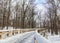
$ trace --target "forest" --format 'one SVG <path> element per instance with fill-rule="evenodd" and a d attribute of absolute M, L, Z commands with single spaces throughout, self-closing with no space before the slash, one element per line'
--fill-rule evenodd
<path fill-rule="evenodd" d="M 10 27 L 13 27 L 13 29 L 21 28 L 20 29 L 30 28 L 34 29 L 32 28 L 45 28 L 49 30 L 47 31 L 52 33 L 50 34 L 56 34 L 60 33 L 60 0 L 46 0 L 46 2 L 44 3 L 42 3 L 43 8 L 41 10 L 41 6 L 36 4 L 35 0 L 0 0 L 0 29 L 3 30 L 5 26 L 7 30 L 9 26 Z M 42 18 L 42 16 L 43 16 L 43 17 Z"/>

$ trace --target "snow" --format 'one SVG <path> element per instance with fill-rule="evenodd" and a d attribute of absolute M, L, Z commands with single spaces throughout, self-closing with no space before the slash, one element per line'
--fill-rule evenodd
<path fill-rule="evenodd" d="M 35 36 L 38 43 L 52 43 L 44 37 L 42 36 L 38 33 L 37 32 Z"/>
<path fill-rule="evenodd" d="M 9 37 L 5 39 L 0 40 L 0 43 L 18 43 L 19 42 L 30 35 L 34 33 L 35 32 L 29 32 L 21 34 L 20 34 L 10 37 Z"/>
<path fill-rule="evenodd" d="M 31 35 L 31 36 L 19 43 L 34 43 L 34 35 Z"/>
<path fill-rule="evenodd" d="M 5 39 L 0 40 L 0 43 L 34 43 L 34 38 L 36 38 L 37 43 L 60 43 L 60 36 L 58 35 L 51 36 L 50 34 L 48 37 L 48 39 L 47 39 L 38 33 L 33 31 L 29 32 L 28 32 L 20 34 L 14 35 L 16 36 L 9 37 Z M 6 29 L 5 31 L 7 31 Z"/>
<path fill-rule="evenodd" d="M 32 34 L 33 36 L 35 32 L 31 32 L 30 34 L 25 34 L 27 35 L 23 36 L 23 38 L 21 36 L 20 40 L 21 38 L 20 42 L 24 40 L 23 39 L 25 39 L 31 36 Z"/>
<path fill-rule="evenodd" d="M 51 43 L 60 43 L 60 36 L 58 35 L 51 36 L 51 34 L 48 38 L 49 41 L 50 39 Z"/>
<path fill-rule="evenodd" d="M 7 29 L 6 25 L 3 29 L 3 30 L 7 30 Z M 13 27 L 8 27 L 9 30 L 13 29 Z"/>

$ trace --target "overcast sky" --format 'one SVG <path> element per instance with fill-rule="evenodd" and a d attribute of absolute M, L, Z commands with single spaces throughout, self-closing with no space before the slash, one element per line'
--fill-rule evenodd
<path fill-rule="evenodd" d="M 42 11 L 41 17 L 43 18 L 44 17 L 44 13 L 47 12 L 45 6 L 44 8 L 44 4 L 42 3 L 46 3 L 46 0 L 35 0 L 36 8 L 35 9 L 38 15 L 38 12 Z M 11 2 L 14 4 L 12 4 L 13 6 L 16 5 L 16 1 L 15 3 Z M 20 2 L 21 2 L 21 1 L 20 0 Z"/>
<path fill-rule="evenodd" d="M 41 18 L 43 21 L 46 15 L 44 14 L 47 13 L 47 10 L 44 6 L 47 1 L 48 0 L 36 0 L 35 3 L 36 5 L 37 3 L 35 10 L 37 14 L 37 15 L 39 15 L 40 10 L 41 12 L 41 17 L 43 18 Z M 37 16 L 36 15 L 36 19 L 38 23 L 38 18 L 37 17 L 39 16 Z M 43 3 L 44 3 L 44 4 L 43 5 Z"/>

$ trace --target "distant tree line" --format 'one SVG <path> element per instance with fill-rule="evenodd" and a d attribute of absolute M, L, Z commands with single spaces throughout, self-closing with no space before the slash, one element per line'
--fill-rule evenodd
<path fill-rule="evenodd" d="M 60 30 L 60 26 L 59 26 L 60 25 L 59 22 L 60 20 L 59 19 L 60 19 L 60 14 L 58 13 L 58 9 L 60 11 L 59 9 L 60 9 L 59 3 L 60 4 L 60 1 L 59 0 L 48 0 L 47 4 L 48 3 L 48 5 L 51 5 L 51 7 L 47 8 L 49 10 L 48 13 L 49 15 L 48 15 L 48 18 L 49 18 L 49 23 L 48 24 L 50 24 L 48 25 L 48 30 L 50 30 L 51 29 L 51 32 L 53 34 L 55 33 L 55 34 L 58 34 L 58 30 Z M 50 26 L 49 25 L 50 25 Z M 59 31 L 60 32 L 60 31 Z"/>
<path fill-rule="evenodd" d="M 12 26 L 12 27 L 17 29 L 17 28 L 34 28 L 37 25 L 35 24 L 34 15 L 36 15 L 34 14 L 34 5 L 33 5 L 34 0 L 32 1 L 31 0 L 20 0 L 18 1 L 18 0 L 2 0 L 0 1 L 1 3 L 0 3 L 0 14 L 1 16 L 0 16 L 0 27 L 3 27 L 1 29 L 3 29 L 4 27 L 7 27 L 7 30 L 9 26 Z M 15 3 L 15 4 L 14 4 Z M 13 4 L 14 4 L 14 5 Z"/>
<path fill-rule="evenodd" d="M 60 12 L 59 14 L 60 10 L 60 5 L 59 7 L 60 3 L 60 0 L 47 0 L 47 3 L 43 3 L 45 8 L 47 9 L 47 14 L 45 11 L 45 16 L 46 16 L 44 20 L 43 21 L 44 28 L 48 29 L 48 32 L 51 32 L 51 34 L 56 34 L 60 33 Z M 40 12 L 41 12 L 41 11 L 40 10 Z M 40 14 L 41 16 L 41 13 Z M 40 20 L 41 22 L 41 19 Z"/>
<path fill-rule="evenodd" d="M 44 19 L 42 19 L 41 15 L 42 15 L 42 10 L 41 11 L 40 10 L 38 14 L 36 14 L 36 12 L 35 12 L 35 7 L 36 5 L 34 4 L 35 0 L 0 0 L 0 26 L 1 28 L 0 29 L 3 29 L 4 27 L 8 27 L 6 29 L 8 29 L 9 26 L 13 27 L 12 27 L 17 29 L 17 28 L 36 28 L 37 26 L 38 28 L 45 28 L 48 29 L 48 32 L 50 32 L 51 29 L 51 34 L 57 34 L 60 33 L 60 14 L 59 13 L 60 12 L 60 0 L 46 0 L 47 1 L 47 3 L 43 3 L 44 4 L 44 6 L 47 9 L 47 12 L 44 13 L 45 16 L 44 16 Z M 34 18 L 37 16 L 37 19 Z M 43 9 L 44 10 L 44 9 Z M 39 14 L 39 15 L 38 15 Z M 37 20 L 38 19 L 38 20 Z M 37 23 L 38 22 L 38 23 Z"/>

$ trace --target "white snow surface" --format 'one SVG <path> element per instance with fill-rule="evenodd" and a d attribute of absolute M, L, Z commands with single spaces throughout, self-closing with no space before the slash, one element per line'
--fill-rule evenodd
<path fill-rule="evenodd" d="M 35 34 L 35 35 L 37 42 L 38 43 L 52 43 L 50 41 L 38 33 Z"/>
<path fill-rule="evenodd" d="M 0 40 L 0 43 L 18 43 L 25 38 L 34 33 L 33 30 L 32 32 L 28 32 L 26 33 L 20 34 L 10 37 L 9 37 L 5 39 Z"/>
<path fill-rule="evenodd" d="M 31 35 L 31 36 L 27 38 L 21 42 L 19 43 L 34 43 L 34 35 Z"/>
<path fill-rule="evenodd" d="M 52 35 L 48 36 L 48 39 L 47 39 L 38 33 L 33 31 L 30 32 L 27 32 L 22 34 L 18 34 L 14 36 L 10 37 L 9 37 L 5 39 L 0 40 L 0 43 L 34 43 L 34 38 L 36 38 L 37 43 L 60 43 L 60 36 L 58 35 L 50 36 Z"/>
<path fill-rule="evenodd" d="M 60 36 L 59 35 L 55 35 L 53 36 L 48 36 L 48 40 L 52 41 L 50 42 L 53 43 L 60 43 Z"/>

